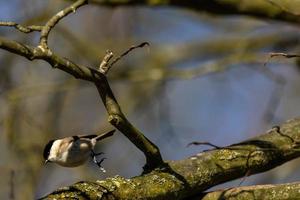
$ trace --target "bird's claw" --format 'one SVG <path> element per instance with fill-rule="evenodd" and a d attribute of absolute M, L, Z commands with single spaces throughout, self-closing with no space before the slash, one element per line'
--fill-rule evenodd
<path fill-rule="evenodd" d="M 93 161 L 100 169 L 104 174 L 106 171 L 101 165 L 102 163 L 106 158 L 102 158 L 99 162 L 97 159 L 97 156 L 104 154 L 103 152 L 97 153 L 96 154 L 93 150 L 91 155 L 93 159 Z"/>

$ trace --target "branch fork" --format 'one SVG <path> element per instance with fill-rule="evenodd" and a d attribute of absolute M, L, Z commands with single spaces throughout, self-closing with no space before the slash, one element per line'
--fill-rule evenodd
<path fill-rule="evenodd" d="M 114 64 L 131 51 L 137 48 L 150 44 L 144 43 L 130 48 L 111 62 L 110 61 L 114 54 L 108 50 L 101 63 L 98 70 L 87 66 L 78 65 L 68 59 L 55 54 L 48 46 L 48 37 L 51 31 L 63 18 L 76 11 L 80 7 L 88 3 L 88 0 L 77 0 L 71 5 L 60 11 L 48 20 L 44 26 L 23 26 L 13 22 L 0 22 L 0 26 L 6 26 L 13 27 L 22 32 L 27 33 L 35 31 L 41 32 L 39 44 L 36 47 L 23 44 L 13 40 L 5 39 L 0 37 L 0 48 L 25 57 L 30 60 L 37 60 L 35 59 L 43 60 L 49 63 L 53 68 L 57 68 L 68 73 L 76 78 L 88 81 L 95 84 L 109 116 L 108 121 L 125 135 L 137 148 L 143 152 L 146 158 L 146 164 L 143 171 L 150 171 L 164 165 L 164 162 L 159 151 L 158 147 L 147 138 L 136 128 L 131 124 L 122 112 L 120 107 L 111 89 L 106 76 L 109 70 Z"/>

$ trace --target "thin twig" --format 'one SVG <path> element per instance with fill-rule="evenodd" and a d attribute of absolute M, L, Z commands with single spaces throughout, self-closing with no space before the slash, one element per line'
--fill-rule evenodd
<path fill-rule="evenodd" d="M 247 156 L 249 157 L 253 152 L 258 151 L 274 151 L 278 149 L 274 148 L 268 148 L 260 147 L 260 148 L 256 150 L 237 147 L 236 146 L 240 145 L 244 145 L 251 144 L 250 141 L 243 143 L 239 143 L 233 144 L 229 146 L 221 147 L 223 146 L 218 146 L 209 142 L 201 142 L 195 141 L 190 143 L 186 146 L 188 147 L 192 145 L 207 145 L 215 148 L 216 149 L 236 150 L 247 150 L 251 151 L 251 154 Z M 298 147 L 299 143 L 299 142 L 295 140 L 290 136 L 281 132 L 281 127 L 277 125 L 275 126 L 274 126 L 269 130 L 266 132 L 269 134 L 274 132 L 285 138 L 289 139 L 294 146 L 294 147 Z M 295 148 L 291 150 L 294 151 L 300 151 L 300 149 L 299 148 Z M 206 151 L 211 151 L 209 150 L 203 150 Z M 247 164 L 248 166 L 248 163 Z"/>
<path fill-rule="evenodd" d="M 107 50 L 106 54 L 102 60 L 99 67 L 99 71 L 104 74 L 106 74 L 109 70 L 110 67 L 109 62 L 112 58 L 113 56 L 113 52 L 109 50 Z"/>
<path fill-rule="evenodd" d="M 271 58 L 281 56 L 287 58 L 291 58 L 300 57 L 300 55 L 298 54 L 290 54 L 279 52 L 271 52 L 268 57 L 264 64 L 264 66 L 266 66 L 270 60 Z"/>
<path fill-rule="evenodd" d="M 192 142 L 188 144 L 187 143 L 187 147 L 188 147 L 192 145 L 205 145 L 213 147 L 216 149 L 221 149 L 225 147 L 218 146 L 213 144 L 209 142 L 199 142 L 195 141 L 193 142 Z"/>
<path fill-rule="evenodd" d="M 260 148 L 256 150 L 239 147 L 233 146 L 225 146 L 227 147 L 223 147 L 215 148 L 219 150 L 221 149 L 226 150 L 231 150 L 236 151 L 234 150 L 249 151 L 275 151 L 279 149 L 273 148 L 266 148 L 258 147 Z M 290 151 L 299 152 L 300 152 L 300 148 L 295 148 L 291 150 L 289 149 Z M 207 152 L 212 150 L 205 150 L 202 152 Z M 239 143 L 235 144 L 233 145 L 239 145 Z M 243 143 L 240 143 L 240 145 L 243 145 Z M 207 144 L 210 146 L 213 146 L 209 144 Z M 211 149 L 214 150 L 215 150 L 215 149 Z M 245 143 L 244 145 L 246 145 Z"/>
<path fill-rule="evenodd" d="M 132 51 L 137 48 L 141 48 L 145 46 L 149 46 L 151 45 L 147 42 L 144 42 L 140 44 L 135 46 L 132 46 L 127 50 L 119 56 L 112 61 L 109 65 L 108 68 L 110 68 L 116 63 L 123 57 L 125 56 Z"/>
<path fill-rule="evenodd" d="M 274 57 L 278 56 L 282 56 L 288 58 L 300 57 L 300 55 L 296 54 L 290 54 L 279 52 L 272 52 L 269 54 L 271 58 Z"/>
<path fill-rule="evenodd" d="M 46 49 L 48 48 L 48 37 L 50 32 L 57 23 L 62 19 L 71 13 L 73 13 L 80 7 L 88 3 L 88 0 L 77 0 L 77 1 L 68 7 L 62 10 L 56 14 L 46 23 L 41 32 L 40 41 L 40 46 L 41 46 Z"/>
<path fill-rule="evenodd" d="M 43 26 L 32 25 L 30 26 L 24 26 L 19 24 L 15 22 L 6 22 L 2 21 L 1 23 L 0 21 L 0 26 L 4 26 L 13 27 L 21 32 L 26 33 L 30 33 L 34 31 L 40 32 L 42 30 Z"/>

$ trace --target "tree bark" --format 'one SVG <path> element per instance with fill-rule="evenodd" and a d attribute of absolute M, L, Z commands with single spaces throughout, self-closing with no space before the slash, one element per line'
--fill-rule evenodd
<path fill-rule="evenodd" d="M 213 192 L 207 193 L 204 197 L 196 198 L 199 200 L 199 199 L 206 200 L 221 200 L 219 199 L 226 200 L 256 200 L 260 199 L 267 200 L 278 200 L 295 199 L 299 199 L 300 195 L 300 182 L 295 182 L 297 183 L 280 184 L 276 185 L 261 185 L 241 187 L 234 188 L 225 190 L 221 190 Z"/>

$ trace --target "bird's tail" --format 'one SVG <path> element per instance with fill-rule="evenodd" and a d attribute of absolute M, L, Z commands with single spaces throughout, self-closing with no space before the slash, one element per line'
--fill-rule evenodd
<path fill-rule="evenodd" d="M 107 132 L 97 136 L 96 138 L 95 136 L 96 141 L 99 141 L 108 137 L 112 136 L 114 134 L 115 130 L 110 130 L 112 131 Z"/>

